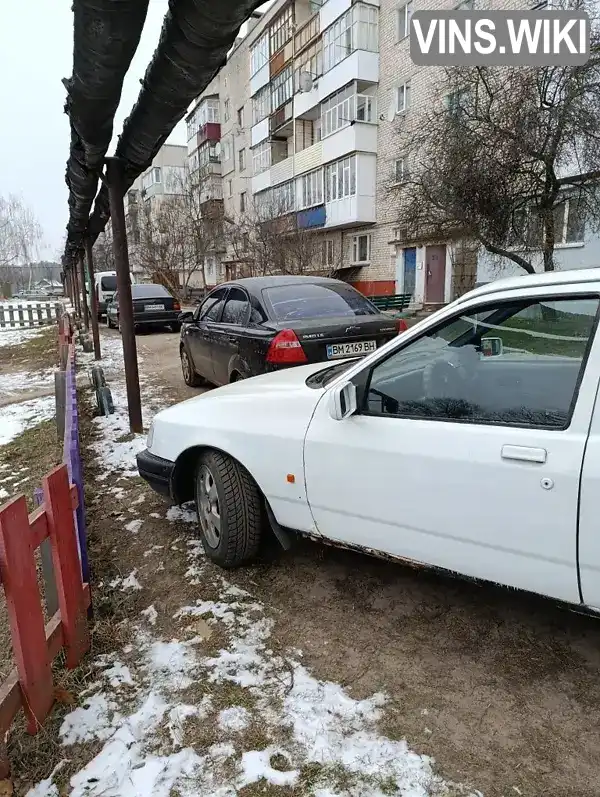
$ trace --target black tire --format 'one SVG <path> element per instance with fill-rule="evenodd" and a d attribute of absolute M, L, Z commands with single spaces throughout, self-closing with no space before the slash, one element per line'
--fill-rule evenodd
<path fill-rule="evenodd" d="M 238 567 L 254 559 L 259 550 L 264 520 L 261 494 L 250 474 L 238 463 L 227 455 L 214 451 L 207 451 L 199 459 L 195 476 L 195 497 L 202 543 L 207 556 L 220 567 L 227 568 Z M 213 494 L 219 521 L 219 532 L 209 528 L 210 506 L 209 491 Z"/>
<path fill-rule="evenodd" d="M 111 392 L 108 386 L 104 385 L 99 388 L 97 392 L 98 405 L 100 411 L 103 416 L 107 416 L 114 413 L 114 405 Z"/>
<path fill-rule="evenodd" d="M 182 372 L 185 384 L 191 387 L 200 387 L 203 383 L 203 379 L 197 373 L 194 368 L 193 361 L 186 347 L 182 346 L 180 349 L 180 355 L 182 368 Z"/>

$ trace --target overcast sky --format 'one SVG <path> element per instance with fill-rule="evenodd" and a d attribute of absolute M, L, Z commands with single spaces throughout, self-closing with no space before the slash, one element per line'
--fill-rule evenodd
<path fill-rule="evenodd" d="M 67 191 L 64 177 L 69 141 L 69 123 L 63 109 L 66 93 L 60 80 L 71 76 L 73 26 L 70 0 L 2 0 L 2 23 L 0 27 L 0 195 L 19 194 L 32 208 L 44 230 L 45 247 L 39 254 L 46 259 L 54 259 L 62 251 L 67 217 Z M 168 0 L 150 0 L 148 16 L 139 46 L 126 78 L 115 125 L 114 146 L 124 120 L 138 96 L 141 78 L 156 46 Z M 181 123 L 171 136 L 170 142 L 185 144 L 185 126 Z"/>

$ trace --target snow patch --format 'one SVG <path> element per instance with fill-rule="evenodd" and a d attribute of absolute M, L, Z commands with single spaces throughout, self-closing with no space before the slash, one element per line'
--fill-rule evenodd
<path fill-rule="evenodd" d="M 78 708 L 66 715 L 60 729 L 60 734 L 63 745 L 68 745 L 95 740 L 103 740 L 109 738 L 114 731 L 115 724 L 118 720 L 117 705 L 106 693 L 102 692 L 93 695 L 85 700 L 83 706 Z"/>
<path fill-rule="evenodd" d="M 146 608 L 146 609 L 141 611 L 141 615 L 145 617 L 152 626 L 156 624 L 158 616 L 158 613 L 153 604 Z"/>
<path fill-rule="evenodd" d="M 0 408 L 0 445 L 6 445 L 26 430 L 34 427 L 44 421 L 49 420 L 55 417 L 55 400 L 53 395 L 8 405 Z"/>
<path fill-rule="evenodd" d="M 124 526 L 126 530 L 132 533 L 137 533 L 140 529 L 142 525 L 143 521 L 141 519 L 137 519 L 131 521 Z"/>
<path fill-rule="evenodd" d="M 244 706 L 232 706 L 222 710 L 219 714 L 217 721 L 220 728 L 224 731 L 231 731 L 238 732 L 244 730 L 250 724 L 251 718 L 250 712 Z"/>

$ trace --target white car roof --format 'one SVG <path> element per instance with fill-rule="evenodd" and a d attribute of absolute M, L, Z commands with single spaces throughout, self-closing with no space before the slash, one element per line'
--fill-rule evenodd
<path fill-rule="evenodd" d="M 544 287 L 557 287 L 561 285 L 573 285 L 587 283 L 596 283 L 600 290 L 600 267 L 597 268 L 581 269 L 539 273 L 541 274 L 518 276 L 496 280 L 480 286 L 457 299 L 457 303 L 489 293 Z"/>

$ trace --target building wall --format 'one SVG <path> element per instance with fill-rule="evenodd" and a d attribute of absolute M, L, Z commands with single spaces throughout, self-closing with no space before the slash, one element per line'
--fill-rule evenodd
<path fill-rule="evenodd" d="M 584 268 L 600 268 L 600 234 L 591 232 L 587 234 L 584 243 L 558 245 L 555 249 L 554 256 L 556 270 L 568 270 Z M 525 273 L 518 265 L 505 259 L 500 260 L 482 249 L 478 256 L 477 283 L 483 283 L 505 277 L 521 275 Z M 543 261 L 541 253 L 533 254 L 532 261 L 537 272 L 543 272 Z"/>

